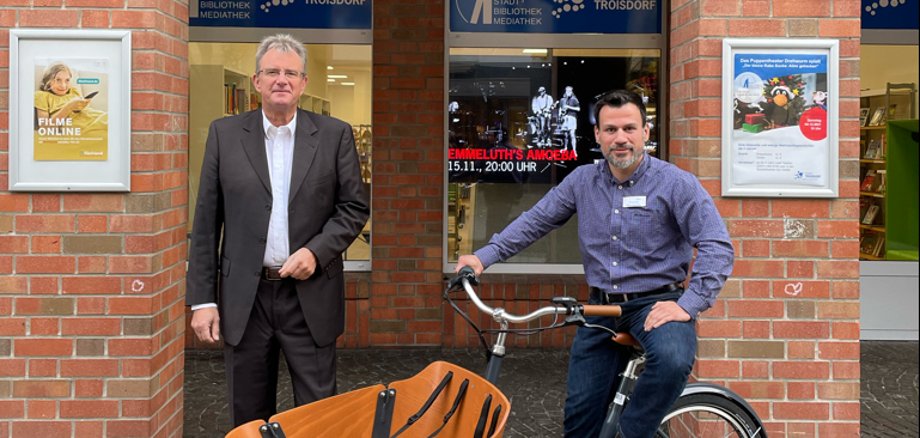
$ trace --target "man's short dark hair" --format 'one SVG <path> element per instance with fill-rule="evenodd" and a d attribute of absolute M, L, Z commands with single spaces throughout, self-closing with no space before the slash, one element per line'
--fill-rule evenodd
<path fill-rule="evenodd" d="M 646 127 L 646 119 L 647 111 L 642 97 L 636 93 L 626 90 L 613 90 L 605 94 L 594 104 L 594 112 L 595 120 L 600 121 L 599 115 L 603 107 L 608 106 L 618 108 L 630 103 L 636 105 L 640 111 L 642 127 Z"/>

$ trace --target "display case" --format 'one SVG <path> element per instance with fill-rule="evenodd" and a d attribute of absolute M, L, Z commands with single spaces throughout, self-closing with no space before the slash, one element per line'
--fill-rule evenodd
<path fill-rule="evenodd" d="M 916 189 L 911 202 L 893 202 L 890 198 L 892 193 L 897 197 L 902 196 L 902 184 L 898 183 L 895 188 L 891 180 L 892 144 L 890 137 L 890 125 L 896 121 L 911 119 L 915 116 L 914 102 L 916 97 L 916 84 L 894 84 L 889 83 L 885 90 L 866 90 L 861 94 L 860 107 L 860 202 L 859 222 L 860 230 L 860 260 L 887 260 L 891 238 L 889 226 L 892 221 L 899 223 L 904 209 L 912 206 L 916 210 Z M 896 166 L 896 179 L 900 182 L 904 174 L 904 169 Z M 913 165 L 913 178 L 916 179 L 917 166 Z M 917 229 L 915 219 L 913 228 Z M 899 154 L 905 153 L 900 149 Z"/>

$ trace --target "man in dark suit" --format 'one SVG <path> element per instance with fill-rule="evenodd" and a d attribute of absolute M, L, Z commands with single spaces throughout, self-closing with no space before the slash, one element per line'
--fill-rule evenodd
<path fill-rule="evenodd" d="M 213 342 L 223 339 L 233 426 L 257 419 L 266 419 L 275 413 L 279 351 L 283 351 L 292 379 L 296 406 L 335 394 L 335 340 L 344 330 L 344 281 L 342 253 L 361 231 L 369 216 L 368 196 L 362 182 L 351 126 L 336 119 L 297 109 L 298 102 L 306 84 L 306 53 L 302 44 L 286 34 L 264 38 L 256 54 L 257 70 L 251 81 L 262 97 L 262 109 L 212 122 L 204 156 L 190 248 L 187 282 L 187 303 L 193 307 L 192 328 L 200 341 Z"/>

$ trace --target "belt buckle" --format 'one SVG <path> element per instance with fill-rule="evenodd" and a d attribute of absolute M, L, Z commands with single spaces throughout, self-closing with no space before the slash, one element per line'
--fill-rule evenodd
<path fill-rule="evenodd" d="M 280 268 L 276 268 L 265 267 L 263 270 L 263 275 L 262 275 L 265 280 L 272 281 L 279 281 L 283 279 L 280 275 Z"/>

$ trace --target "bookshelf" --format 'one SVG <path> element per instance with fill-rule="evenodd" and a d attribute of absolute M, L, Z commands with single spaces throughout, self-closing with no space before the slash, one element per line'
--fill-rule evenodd
<path fill-rule="evenodd" d="M 318 114 L 327 115 L 327 116 L 331 115 L 331 102 L 327 99 L 312 95 L 307 94 L 303 94 L 300 99 L 300 108 Z"/>
<path fill-rule="evenodd" d="M 914 103 L 916 94 L 916 84 L 895 84 L 889 83 L 885 90 L 866 90 L 861 93 L 860 104 L 860 180 L 859 193 L 860 260 L 887 260 L 889 255 L 898 259 L 895 253 L 888 254 L 891 243 L 890 221 L 898 222 L 904 208 L 916 208 L 916 201 L 912 201 L 914 207 L 910 207 L 910 202 L 891 202 L 890 193 L 896 193 L 895 197 L 901 197 L 902 187 L 893 185 L 891 181 L 890 168 L 892 164 L 890 125 L 896 121 L 915 117 Z M 898 171 L 895 179 L 900 180 L 902 171 Z M 916 188 L 911 199 L 916 199 Z M 916 166 L 912 175 L 916 179 Z M 916 229 L 916 220 L 913 227 Z"/>

